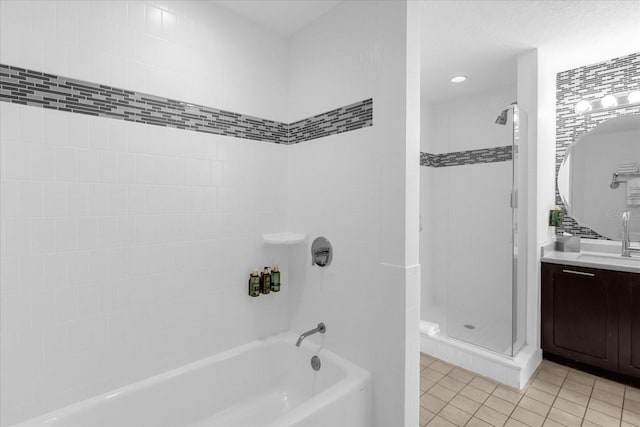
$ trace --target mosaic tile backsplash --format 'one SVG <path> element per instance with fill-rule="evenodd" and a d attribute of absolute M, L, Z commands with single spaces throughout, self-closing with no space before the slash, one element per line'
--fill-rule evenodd
<path fill-rule="evenodd" d="M 629 55 L 590 65 L 561 72 L 556 75 L 556 177 L 569 145 L 574 141 L 608 119 L 627 114 L 635 114 L 640 113 L 640 106 L 623 107 L 611 110 L 582 115 L 575 112 L 575 103 L 582 99 L 591 100 L 598 99 L 607 94 L 612 94 L 640 89 L 640 53 L 634 53 Z M 556 227 L 556 235 L 565 232 L 587 238 L 606 239 L 593 230 L 581 226 L 572 218 L 566 215 L 566 210 L 562 227 Z M 556 204 L 564 208 L 556 186 Z"/>
<path fill-rule="evenodd" d="M 294 144 L 362 128 L 373 125 L 373 99 L 368 99 L 290 124 L 260 118 L 223 110 L 141 93 L 7 65 L 0 63 L 0 101 L 135 122 L 234 137 L 283 144 Z"/>
<path fill-rule="evenodd" d="M 421 152 L 420 157 L 420 166 L 441 167 L 487 163 L 502 162 L 512 160 L 513 156 L 512 145 L 464 151 L 436 154 Z"/>

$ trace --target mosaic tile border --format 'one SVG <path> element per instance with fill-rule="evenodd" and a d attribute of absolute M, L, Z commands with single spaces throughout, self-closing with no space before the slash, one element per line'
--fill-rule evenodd
<path fill-rule="evenodd" d="M 464 151 L 454 152 L 439 154 L 434 154 L 423 152 L 420 153 L 420 165 L 430 167 L 442 167 L 500 162 L 508 161 L 513 159 L 513 149 L 510 144 L 509 146 L 503 146 Z"/>
<path fill-rule="evenodd" d="M 640 113 L 640 106 L 625 107 L 596 113 L 581 115 L 574 112 L 575 103 L 581 99 L 597 99 L 609 93 L 615 93 L 633 90 L 640 88 L 640 52 L 594 64 L 560 72 L 556 76 L 556 183 L 558 171 L 569 145 L 575 140 L 608 119 L 627 114 L 635 114 Z M 591 229 L 579 225 L 575 220 L 567 215 L 556 185 L 556 204 L 563 208 L 565 215 L 562 227 L 556 227 L 556 234 L 567 232 L 581 237 L 597 239 L 607 239 Z"/>
<path fill-rule="evenodd" d="M 246 139 L 283 144 L 294 144 L 367 127 L 373 125 L 373 99 L 369 99 L 336 109 L 290 124 L 265 119 L 142 93 L 45 73 L 18 67 L 0 64 L 0 101 L 135 122 Z"/>

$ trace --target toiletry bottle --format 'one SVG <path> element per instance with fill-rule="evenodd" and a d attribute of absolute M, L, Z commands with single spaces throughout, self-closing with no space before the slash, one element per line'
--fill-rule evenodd
<path fill-rule="evenodd" d="M 264 267 L 264 271 L 262 272 L 261 279 L 261 292 L 266 295 L 270 293 L 271 287 L 271 275 L 269 271 L 268 267 Z"/>
<path fill-rule="evenodd" d="M 280 290 L 281 283 L 280 282 L 281 278 L 280 280 L 281 275 L 279 271 L 278 265 L 275 265 L 271 273 L 271 291 L 275 292 L 279 292 Z"/>
<path fill-rule="evenodd" d="M 250 276 L 248 286 L 249 284 L 249 290 L 248 292 L 251 297 L 258 297 L 260 294 L 261 286 L 261 282 L 259 274 L 257 269 L 254 269 Z"/>

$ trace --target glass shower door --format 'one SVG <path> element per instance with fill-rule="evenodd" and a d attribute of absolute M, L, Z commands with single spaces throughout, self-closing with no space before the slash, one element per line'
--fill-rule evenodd
<path fill-rule="evenodd" d="M 524 342 L 524 286 L 519 286 L 524 270 L 521 263 L 526 259 L 522 254 L 522 237 L 517 226 L 522 223 L 524 210 L 519 206 L 518 185 L 526 168 L 518 167 L 522 160 L 519 150 L 521 132 L 526 128 L 526 115 L 514 105 L 505 130 L 505 146 L 491 148 L 492 161 L 453 168 L 449 177 L 451 189 L 451 204 L 462 208 L 450 220 L 455 226 L 450 230 L 455 249 L 452 253 L 458 260 L 449 264 L 448 276 L 450 280 L 447 293 L 447 332 L 450 337 L 475 345 L 504 356 L 512 357 Z"/>

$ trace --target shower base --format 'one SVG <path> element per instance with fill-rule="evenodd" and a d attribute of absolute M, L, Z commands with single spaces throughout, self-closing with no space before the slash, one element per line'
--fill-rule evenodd
<path fill-rule="evenodd" d="M 431 307 L 425 312 L 429 313 L 428 321 L 439 323 L 441 332 L 434 335 L 421 334 L 421 351 L 425 353 L 512 387 L 520 389 L 525 386 L 542 359 L 542 350 L 518 342 L 514 343 L 514 349 L 519 350 L 515 356 L 511 357 L 512 348 L 510 342 L 510 322 L 500 322 L 460 313 L 450 313 L 451 319 L 456 319 L 455 324 L 447 323 L 447 313 L 444 307 Z M 482 344 L 482 348 L 474 343 Z"/>

